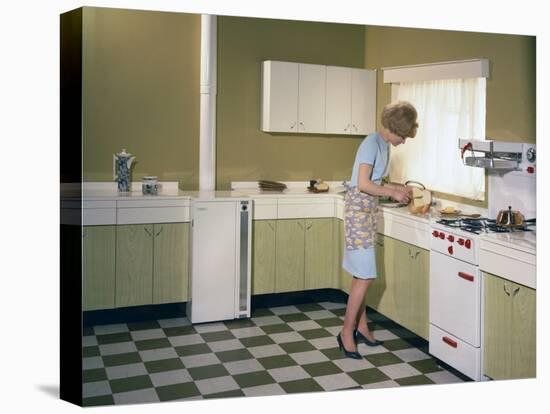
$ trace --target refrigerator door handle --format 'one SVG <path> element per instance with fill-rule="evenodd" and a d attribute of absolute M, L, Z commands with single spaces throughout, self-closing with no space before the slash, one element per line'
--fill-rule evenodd
<path fill-rule="evenodd" d="M 239 262 L 240 266 L 239 273 L 239 315 L 247 314 L 249 310 L 249 276 L 248 272 L 249 252 L 249 234 L 250 230 L 249 225 L 249 213 L 248 202 L 241 202 L 240 211 L 240 258 Z"/>

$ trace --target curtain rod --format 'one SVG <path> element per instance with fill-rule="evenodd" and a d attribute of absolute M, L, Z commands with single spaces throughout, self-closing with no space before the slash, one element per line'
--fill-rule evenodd
<path fill-rule="evenodd" d="M 474 59 L 471 59 L 451 61 L 447 61 L 430 63 L 416 64 L 410 65 L 396 66 L 386 67 L 382 67 L 381 70 L 387 70 L 404 69 L 421 67 L 430 66 L 443 65 L 463 63 L 472 62 L 476 62 L 481 61 L 486 59 L 483 58 L 478 58 Z"/>

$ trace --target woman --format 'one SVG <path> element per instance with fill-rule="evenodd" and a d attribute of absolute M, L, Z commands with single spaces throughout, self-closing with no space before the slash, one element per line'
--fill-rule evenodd
<path fill-rule="evenodd" d="M 389 157 L 389 145 L 397 146 L 403 144 L 407 137 L 414 138 L 418 127 L 416 109 L 408 102 L 401 101 L 384 106 L 381 116 L 382 127 L 379 132 L 368 135 L 359 146 L 345 197 L 345 249 L 343 263 L 343 268 L 354 276 L 348 298 L 343 328 L 337 339 L 339 347 L 347 357 L 360 359 L 361 355 L 357 351 L 357 341 L 362 341 L 371 347 L 383 343 L 375 340 L 368 327 L 365 309 L 363 303 L 369 286 L 377 276 L 374 246 L 374 240 L 376 236 L 376 216 L 379 196 L 388 196 L 399 202 L 409 203 L 412 189 L 408 187 L 386 184 L 382 186 L 381 180 L 388 173 Z"/>

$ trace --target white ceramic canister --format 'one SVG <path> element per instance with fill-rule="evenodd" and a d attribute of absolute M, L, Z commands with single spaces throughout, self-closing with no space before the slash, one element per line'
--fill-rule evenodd
<path fill-rule="evenodd" d="M 142 179 L 142 193 L 145 195 L 157 195 L 158 193 L 158 186 L 157 177 L 155 176 L 144 176 Z"/>

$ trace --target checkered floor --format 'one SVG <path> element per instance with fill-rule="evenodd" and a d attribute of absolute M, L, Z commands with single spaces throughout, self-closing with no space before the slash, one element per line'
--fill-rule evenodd
<path fill-rule="evenodd" d="M 460 382 L 466 378 L 438 366 L 436 361 L 426 353 L 426 342 L 373 311 L 368 313 L 376 338 L 385 341 L 382 346 L 370 347 L 360 343 L 358 350 L 364 357 L 361 361 L 345 358 L 338 348 L 335 336 L 341 330 L 345 308 L 343 303 L 324 302 L 299 305 L 257 309 L 250 319 L 191 325 L 187 318 L 164 319 L 147 322 L 104 325 L 85 328 L 83 340 L 84 367 L 83 406 L 122 404 L 242 396 L 260 396 L 360 388 L 374 388 L 426 384 Z"/>

